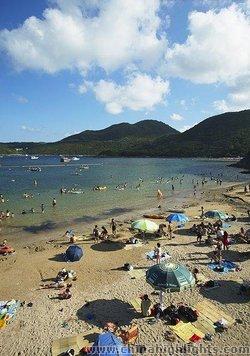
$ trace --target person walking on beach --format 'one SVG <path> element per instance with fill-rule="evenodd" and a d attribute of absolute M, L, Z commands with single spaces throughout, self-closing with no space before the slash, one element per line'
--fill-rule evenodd
<path fill-rule="evenodd" d="M 168 227 L 168 231 L 169 239 L 171 240 L 173 236 L 172 237 L 173 229 L 172 225 L 169 221 Z"/>
<path fill-rule="evenodd" d="M 52 203 L 53 209 L 55 207 L 57 203 L 55 198 L 53 198 Z"/>
<path fill-rule="evenodd" d="M 157 244 L 154 251 L 156 260 L 156 263 L 159 264 L 161 259 L 162 252 L 160 243 L 157 243 Z"/>
<path fill-rule="evenodd" d="M 41 213 L 44 213 L 45 209 L 45 207 L 43 203 L 41 205 Z"/>
<path fill-rule="evenodd" d="M 229 248 L 229 241 L 228 236 L 229 238 L 227 231 L 224 231 L 224 234 L 222 240 L 223 246 L 223 250 L 228 250 Z"/>
<path fill-rule="evenodd" d="M 93 230 L 93 234 L 95 242 L 96 243 L 98 243 L 99 239 L 100 233 L 98 229 L 98 227 L 96 224 Z"/>
<path fill-rule="evenodd" d="M 201 218 L 205 217 L 204 216 L 204 207 L 202 205 L 201 210 Z"/>
<path fill-rule="evenodd" d="M 218 262 L 221 263 L 222 257 L 222 242 L 223 241 L 219 240 L 216 245 L 216 250 L 218 254 Z"/>
<path fill-rule="evenodd" d="M 117 225 L 114 219 L 114 218 L 111 219 L 110 228 L 111 226 L 113 236 L 116 236 L 116 233 Z"/>
<path fill-rule="evenodd" d="M 202 241 L 202 228 L 200 225 L 197 230 L 197 241 L 200 245 Z"/>

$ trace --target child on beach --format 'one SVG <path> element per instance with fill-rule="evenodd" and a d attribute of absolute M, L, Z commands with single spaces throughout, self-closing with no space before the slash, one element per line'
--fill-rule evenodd
<path fill-rule="evenodd" d="M 159 264 L 161 259 L 162 252 L 160 243 L 157 243 L 157 244 L 154 251 L 156 260 L 156 263 Z"/>
<path fill-rule="evenodd" d="M 98 229 L 98 227 L 96 224 L 93 230 L 93 234 L 95 242 L 95 243 L 99 243 L 98 242 L 100 236 L 100 233 Z"/>
<path fill-rule="evenodd" d="M 117 225 L 113 217 L 111 220 L 110 226 L 112 230 L 112 233 L 115 237 L 116 233 Z"/>

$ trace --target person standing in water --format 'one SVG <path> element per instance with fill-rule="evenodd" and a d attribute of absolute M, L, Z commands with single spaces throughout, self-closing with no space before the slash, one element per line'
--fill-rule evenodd
<path fill-rule="evenodd" d="M 113 217 L 111 220 L 110 226 L 112 230 L 112 233 L 115 237 L 116 233 L 117 225 Z"/>
<path fill-rule="evenodd" d="M 160 189 L 157 190 L 157 195 L 158 199 L 162 199 L 163 197 L 163 195 Z"/>
<path fill-rule="evenodd" d="M 43 203 L 41 205 L 41 212 L 44 213 L 45 209 L 45 207 Z"/>
<path fill-rule="evenodd" d="M 52 206 L 55 207 L 57 203 L 55 198 L 53 198 L 52 202 Z"/>
<path fill-rule="evenodd" d="M 36 178 L 33 183 L 34 183 L 34 186 L 37 186 L 38 184 Z"/>

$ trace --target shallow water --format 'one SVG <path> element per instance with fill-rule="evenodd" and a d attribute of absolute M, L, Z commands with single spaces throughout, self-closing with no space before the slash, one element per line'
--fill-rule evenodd
<path fill-rule="evenodd" d="M 201 181 L 203 177 L 208 177 L 206 187 L 216 187 L 215 181 L 210 179 L 211 175 L 217 178 L 221 173 L 223 182 L 244 181 L 245 177 L 235 168 L 226 166 L 230 163 L 224 160 L 188 159 L 130 158 L 97 158 L 81 157 L 79 161 L 72 162 L 68 164 L 60 164 L 59 156 L 40 156 L 38 160 L 32 160 L 28 157 L 22 156 L 5 156 L 0 159 L 0 191 L 8 201 L 0 204 L 0 210 L 6 211 L 7 208 L 16 215 L 4 223 L 6 231 L 22 230 L 34 233 L 71 223 L 92 222 L 99 218 L 114 216 L 144 207 L 157 206 L 156 192 L 159 188 L 167 198 L 162 204 L 174 207 L 178 203 L 183 202 L 188 195 L 193 195 L 193 183 L 199 181 L 198 192 L 202 190 Z M 70 188 L 75 187 L 83 190 L 85 194 L 60 194 L 60 187 Z M 31 172 L 26 170 L 30 166 L 38 166 L 42 168 L 42 172 Z M 93 191 L 94 185 L 107 186 L 107 190 L 101 192 Z M 23 193 L 34 194 L 32 199 L 23 199 Z M 116 186 L 127 183 L 126 189 L 117 191 Z M 34 207 L 35 213 L 21 214 L 22 210 L 29 210 Z M 81 164 L 88 165 L 90 169 L 78 171 Z M 57 206 L 53 209 L 52 202 L 53 197 L 57 199 Z M 45 213 L 41 214 L 41 203 L 45 204 Z M 139 177 L 143 180 L 139 189 L 135 189 L 140 182 Z M 37 180 L 38 185 L 34 187 L 34 180 Z M 175 189 L 173 193 L 171 188 L 173 183 Z M 183 175 L 183 181 L 180 185 L 180 179 Z M 164 178 L 160 184 L 159 177 Z"/>

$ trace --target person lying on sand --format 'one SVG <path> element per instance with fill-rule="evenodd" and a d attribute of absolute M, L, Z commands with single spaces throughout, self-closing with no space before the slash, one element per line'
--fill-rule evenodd
<path fill-rule="evenodd" d="M 125 244 L 135 244 L 139 243 L 139 240 L 133 236 L 129 238 L 129 239 L 125 241 Z"/>
<path fill-rule="evenodd" d="M 64 299 L 70 299 L 72 296 L 70 289 L 71 288 L 66 288 L 66 289 L 58 294 L 58 298 L 63 300 Z"/>
<path fill-rule="evenodd" d="M 62 280 L 61 280 L 57 282 L 53 282 L 48 284 L 43 284 L 37 289 L 53 289 L 53 288 L 55 289 L 68 288 L 72 287 L 72 284 L 71 283 L 67 284 Z"/>
<path fill-rule="evenodd" d="M 58 272 L 56 279 L 56 281 L 62 280 L 65 281 L 68 277 L 68 271 L 64 268 Z"/>

